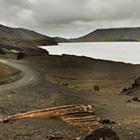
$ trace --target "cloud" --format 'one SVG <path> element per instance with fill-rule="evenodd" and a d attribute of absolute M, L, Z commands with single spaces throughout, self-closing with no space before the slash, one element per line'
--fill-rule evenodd
<path fill-rule="evenodd" d="M 140 7 L 140 0 L 0 0 L 0 22 L 10 26 L 19 27 L 23 27 L 33 29 L 43 33 L 50 34 L 48 35 L 73 36 L 83 34 L 88 32 L 96 28 L 112 27 L 135 26 L 139 26 L 140 24 L 139 16 L 140 10 L 139 5 Z"/>

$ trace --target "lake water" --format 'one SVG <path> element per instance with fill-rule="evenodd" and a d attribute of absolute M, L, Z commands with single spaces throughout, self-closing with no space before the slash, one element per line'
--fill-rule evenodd
<path fill-rule="evenodd" d="M 65 54 L 75 55 L 80 56 L 85 56 L 93 58 L 108 60 L 116 61 L 120 61 L 128 63 L 139 64 L 140 64 L 140 43 L 138 42 L 96 42 L 97 43 L 93 42 L 89 43 L 61 43 L 57 46 L 46 46 L 40 47 L 48 50 L 50 54 L 60 55 Z"/>

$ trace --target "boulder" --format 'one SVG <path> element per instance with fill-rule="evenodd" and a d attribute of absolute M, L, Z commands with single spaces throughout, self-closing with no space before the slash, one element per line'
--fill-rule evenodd
<path fill-rule="evenodd" d="M 139 76 L 136 80 L 135 78 L 135 83 L 134 81 L 135 86 L 140 86 L 140 78 Z"/>
<path fill-rule="evenodd" d="M 106 120 L 102 120 L 101 123 L 103 124 L 107 124 L 112 125 L 110 124 L 115 124 L 115 122 L 109 119 L 104 119 Z"/>
<path fill-rule="evenodd" d="M 97 130 L 96 130 L 92 132 L 83 139 L 85 140 L 119 140 L 119 138 L 116 132 L 109 128 L 102 128 Z"/>

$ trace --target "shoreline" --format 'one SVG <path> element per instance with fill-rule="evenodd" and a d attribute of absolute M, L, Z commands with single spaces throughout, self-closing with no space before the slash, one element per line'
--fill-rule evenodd
<path fill-rule="evenodd" d="M 114 42 L 115 43 L 106 42 L 106 44 L 102 43 L 94 42 L 90 42 L 92 43 L 73 43 L 72 45 L 69 43 L 61 43 L 57 45 L 59 46 L 39 46 L 39 48 L 42 48 L 48 51 L 50 55 L 61 55 L 65 54 L 70 55 L 75 55 L 81 57 L 83 56 L 97 59 L 109 60 L 110 61 L 121 62 L 133 64 L 140 64 L 138 55 L 140 43 L 128 42 L 123 42 L 124 43 L 122 46 L 122 42 Z M 133 57 L 136 56 L 138 57 Z"/>
<path fill-rule="evenodd" d="M 102 61 L 111 62 L 118 63 L 122 63 L 128 65 L 126 64 L 131 65 L 140 65 L 140 64 L 127 62 L 121 61 L 116 61 L 118 60 L 114 61 L 114 60 L 103 59 L 91 57 L 86 56 L 82 55 L 81 56 L 79 55 L 68 54 L 64 54 L 58 55 L 60 54 L 56 55 L 58 54 L 51 54 L 49 53 L 50 56 L 61 56 L 59 57 L 66 56 L 73 56 L 81 58 L 90 59 L 92 59 Z"/>

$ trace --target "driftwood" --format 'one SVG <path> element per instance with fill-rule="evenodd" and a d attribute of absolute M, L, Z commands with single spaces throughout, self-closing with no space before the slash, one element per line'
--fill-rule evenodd
<path fill-rule="evenodd" d="M 57 118 L 61 116 L 72 114 L 78 113 L 81 112 L 91 112 L 93 111 L 91 106 L 87 105 L 86 106 L 84 105 L 66 105 L 68 106 L 63 106 L 51 108 L 38 110 L 32 111 L 26 113 L 22 113 L 9 116 L 1 118 L 1 121 L 6 122 L 4 121 L 9 121 L 21 119 L 28 118 L 46 118 L 44 119 L 49 118 Z"/>
<path fill-rule="evenodd" d="M 0 120 L 2 122 L 14 121 L 19 119 L 36 118 L 48 119 L 51 118 L 59 118 L 66 122 L 67 123 L 80 128 L 83 130 L 89 131 L 90 130 L 96 130 L 102 127 L 102 125 L 98 122 L 100 122 L 100 118 L 95 115 L 95 111 L 93 109 L 90 105 L 68 105 L 66 106 L 55 107 L 51 108 L 38 110 L 32 111 L 25 113 L 17 114 L 9 116 L 2 116 Z"/>

